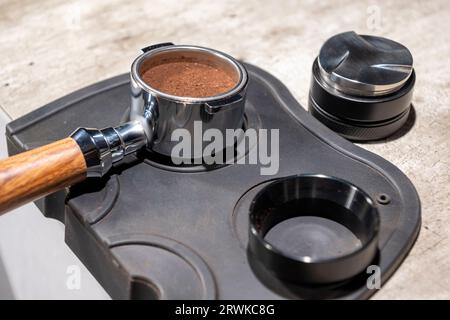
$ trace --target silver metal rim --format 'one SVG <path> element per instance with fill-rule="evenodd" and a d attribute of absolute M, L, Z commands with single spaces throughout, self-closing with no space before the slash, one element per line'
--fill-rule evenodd
<path fill-rule="evenodd" d="M 212 101 L 226 99 L 240 92 L 246 85 L 248 78 L 247 72 L 243 65 L 229 55 L 213 49 L 198 46 L 186 45 L 172 45 L 170 46 L 158 48 L 145 53 L 136 58 L 132 64 L 131 69 L 131 77 L 141 88 L 156 95 L 172 101 L 192 103 L 204 103 Z M 234 88 L 220 95 L 200 98 L 196 97 L 187 97 L 171 95 L 158 90 L 150 86 L 142 80 L 139 74 L 139 69 L 143 61 L 155 54 L 165 51 L 175 51 L 178 50 L 184 50 L 205 52 L 218 58 L 226 61 L 233 66 L 239 75 L 239 79 Z"/>

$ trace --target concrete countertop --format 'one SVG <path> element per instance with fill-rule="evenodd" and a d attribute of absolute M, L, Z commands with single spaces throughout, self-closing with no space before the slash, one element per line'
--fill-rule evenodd
<path fill-rule="evenodd" d="M 336 33 L 353 30 L 358 33 L 384 36 L 400 42 L 409 48 L 413 54 L 417 80 L 413 101 L 416 117 L 415 123 L 410 131 L 396 139 L 362 146 L 394 163 L 412 180 L 421 198 L 423 223 L 419 238 L 411 252 L 399 269 L 374 298 L 410 298 L 450 298 L 450 141 L 450 1 L 328 1 L 229 1 L 225 3 L 213 1 L 56 1 L 0 1 L 0 106 L 13 120 L 55 99 L 93 83 L 128 71 L 131 62 L 138 54 L 140 48 L 153 43 L 171 41 L 178 44 L 193 44 L 216 48 L 267 70 L 284 82 L 301 104 L 306 108 L 311 65 L 322 43 Z"/>

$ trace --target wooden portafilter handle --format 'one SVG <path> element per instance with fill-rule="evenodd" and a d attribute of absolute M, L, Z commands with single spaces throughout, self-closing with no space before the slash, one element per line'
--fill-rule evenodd
<path fill-rule="evenodd" d="M 87 168 L 83 153 L 76 141 L 71 138 L 67 138 L 8 158 L 0 161 L 0 214 L 13 209 L 23 204 L 37 199 L 48 194 L 83 180 L 86 176 Z"/>
<path fill-rule="evenodd" d="M 147 144 L 147 140 L 144 129 L 140 123 L 136 121 L 126 123 L 118 127 L 112 127 L 99 130 L 93 129 L 79 128 L 69 137 L 35 149 L 18 154 L 0 161 L 0 215 L 15 208 L 81 181 L 88 177 L 100 177 L 107 173 L 114 163 L 119 161 L 126 155 L 136 151 Z"/>

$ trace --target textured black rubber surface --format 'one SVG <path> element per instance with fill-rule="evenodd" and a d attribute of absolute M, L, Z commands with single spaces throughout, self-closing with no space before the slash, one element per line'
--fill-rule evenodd
<path fill-rule="evenodd" d="M 381 158 L 352 144 L 325 127 L 306 112 L 279 81 L 259 68 L 247 64 L 250 79 L 246 109 L 247 126 L 257 128 L 280 128 L 280 169 L 276 176 L 261 176 L 259 165 L 230 165 L 211 170 L 200 166 L 181 169 L 172 168 L 164 159 L 155 158 L 143 160 L 148 154 L 130 158 L 104 179 L 91 179 L 71 188 L 69 196 L 63 190 L 36 202 L 45 215 L 63 221 L 66 229 L 66 242 L 113 298 L 256 299 L 300 298 L 367 298 L 376 291 L 367 289 L 366 282 L 369 274 L 363 273 L 349 281 L 328 286 L 304 287 L 277 279 L 247 252 L 248 211 L 252 199 L 263 186 L 277 178 L 304 173 L 334 176 L 348 181 L 362 189 L 375 200 L 382 194 L 386 195 L 379 207 L 381 221 L 378 256 L 373 263 L 379 265 L 383 284 L 393 273 L 407 254 L 418 235 L 420 224 L 420 205 L 418 196 L 412 184 L 400 170 Z M 7 128 L 9 154 L 15 154 L 65 137 L 78 127 L 104 127 L 118 124 L 126 117 L 129 100 L 128 75 L 122 75 L 96 84 L 69 95 L 10 123 Z"/>

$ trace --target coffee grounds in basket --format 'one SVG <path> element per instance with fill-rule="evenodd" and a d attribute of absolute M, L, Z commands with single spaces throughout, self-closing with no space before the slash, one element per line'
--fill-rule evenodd
<path fill-rule="evenodd" d="M 219 95 L 232 89 L 236 83 L 228 73 L 220 69 L 204 63 L 189 61 L 173 61 L 150 67 L 141 74 L 142 80 L 152 87 L 162 92 L 177 96 L 188 97 L 207 97 Z"/>

